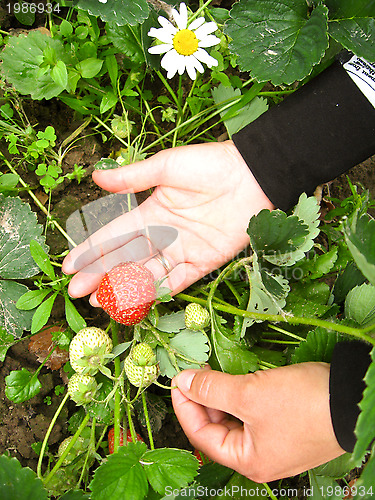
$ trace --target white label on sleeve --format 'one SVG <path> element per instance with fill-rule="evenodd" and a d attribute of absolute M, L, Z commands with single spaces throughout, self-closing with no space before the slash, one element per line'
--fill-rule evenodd
<path fill-rule="evenodd" d="M 353 56 L 350 60 L 343 65 L 344 68 L 355 83 L 361 91 L 366 97 L 375 108 L 375 63 L 369 63 L 364 59 L 357 56 Z"/>

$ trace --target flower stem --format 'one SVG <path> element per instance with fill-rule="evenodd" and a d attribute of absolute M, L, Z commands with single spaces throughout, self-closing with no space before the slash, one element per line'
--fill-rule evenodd
<path fill-rule="evenodd" d="M 190 17 L 188 21 L 188 25 L 195 19 L 199 16 L 204 9 L 209 6 L 212 1 L 213 0 L 207 0 L 204 4 L 200 6 L 194 14 Z"/>

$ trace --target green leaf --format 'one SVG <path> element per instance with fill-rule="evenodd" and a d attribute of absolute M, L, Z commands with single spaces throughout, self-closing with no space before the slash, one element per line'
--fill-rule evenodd
<path fill-rule="evenodd" d="M 111 54 L 106 56 L 105 61 L 105 65 L 106 67 L 111 80 L 111 83 L 114 90 L 117 91 L 118 66 L 117 60 L 114 54 Z M 108 30 L 107 32 L 107 37 L 108 35 Z"/>
<path fill-rule="evenodd" d="M 61 496 L 59 500 L 88 500 L 90 499 L 90 495 L 86 494 L 81 490 L 77 490 L 73 491 L 72 490 L 67 492 L 62 496 Z"/>
<path fill-rule="evenodd" d="M 43 273 L 47 275 L 51 280 L 55 280 L 56 278 L 55 272 L 48 255 L 44 250 L 42 246 L 36 241 L 32 240 L 30 243 L 30 251 L 33 258 L 36 263 Z"/>
<path fill-rule="evenodd" d="M 31 332 L 33 334 L 38 332 L 48 321 L 51 314 L 52 308 L 55 300 L 57 296 L 57 292 L 56 292 L 39 306 L 36 310 L 32 319 Z"/>
<path fill-rule="evenodd" d="M 213 327 L 212 338 L 215 355 L 222 371 L 233 374 L 245 374 L 256 371 L 258 368 L 258 359 L 256 355 L 249 350 L 244 342 L 232 339 L 228 336 L 221 325 L 220 325 L 218 316 L 215 314 L 213 318 Z"/>
<path fill-rule="evenodd" d="M 375 455 L 374 448 L 369 459 L 368 459 L 364 469 L 360 477 L 354 485 L 357 489 L 357 494 L 354 498 L 354 500 L 366 499 L 370 500 L 373 496 L 375 492 L 374 480 L 375 474 Z M 366 496 L 362 493 L 365 492 Z"/>
<path fill-rule="evenodd" d="M 58 84 L 53 79 L 48 68 L 43 68 L 47 71 L 40 71 L 45 55 L 46 51 L 54 51 L 57 60 L 61 60 L 67 65 L 71 64 L 72 60 L 72 56 L 70 52 L 59 39 L 53 38 L 37 30 L 29 32 L 26 36 L 22 35 L 10 37 L 8 43 L 2 53 L 3 62 L 1 71 L 7 80 L 22 94 L 30 94 L 32 98 L 36 100 L 44 99 L 50 99 L 59 95 L 65 88 Z"/>
<path fill-rule="evenodd" d="M 361 285 L 366 279 L 361 272 L 357 267 L 354 262 L 349 262 L 342 273 L 338 277 L 334 286 L 333 293 L 336 303 L 340 303 L 344 301 L 347 295 L 351 289 L 358 285 Z"/>
<path fill-rule="evenodd" d="M 56 84 L 61 87 L 65 89 L 67 88 L 68 84 L 68 74 L 66 64 L 62 61 L 57 61 L 56 65 L 52 68 L 51 73 L 51 77 Z"/>
<path fill-rule="evenodd" d="M 347 296 L 345 302 L 345 317 L 354 321 L 362 327 L 364 327 L 374 322 L 375 318 L 375 288 L 373 285 L 364 283 L 360 286 L 357 286 L 350 291 Z"/>
<path fill-rule="evenodd" d="M 366 59 L 370 62 L 375 62 L 375 5 L 374 0 L 357 0 L 353 1 L 331 0 L 326 0 L 325 3 L 329 9 L 329 34 L 338 42 L 358 56 Z"/>
<path fill-rule="evenodd" d="M 334 246 L 330 250 L 326 252 L 321 255 L 315 254 L 312 259 L 307 259 L 299 263 L 300 264 L 300 268 L 309 279 L 315 280 L 329 273 L 334 266 L 337 260 L 338 256 L 338 247 Z"/>
<path fill-rule="evenodd" d="M 125 447 L 120 447 L 117 453 L 108 457 L 107 461 L 97 468 L 95 472 L 94 477 L 89 486 L 92 492 L 91 496 L 92 500 L 122 500 L 126 499 L 137 500 L 141 500 L 147 495 L 148 487 L 147 476 L 140 462 L 146 450 L 146 444 L 139 442 L 135 443 L 130 443 Z"/>
<path fill-rule="evenodd" d="M 356 463 L 361 461 L 369 446 L 375 438 L 375 428 L 373 425 L 369 425 L 369 422 L 374 422 L 375 418 L 375 348 L 373 348 L 371 352 L 371 357 L 372 361 L 364 378 L 366 385 L 366 387 L 363 393 L 363 397 L 359 405 L 361 412 L 357 420 L 355 431 L 357 438 L 353 453 L 353 459 Z"/>
<path fill-rule="evenodd" d="M 51 290 L 41 289 L 43 290 L 35 290 L 29 291 L 22 295 L 18 300 L 16 304 L 16 307 L 21 310 L 31 310 L 39 306 L 44 299 L 50 292 Z"/>
<path fill-rule="evenodd" d="M 352 222 L 348 221 L 344 228 L 344 232 L 345 240 L 356 264 L 366 278 L 375 286 L 375 220 L 371 218 L 369 214 L 362 214 L 359 218 L 355 217 Z"/>
<path fill-rule="evenodd" d="M 311 500 L 326 500 L 328 496 L 328 491 L 333 492 L 329 496 L 330 500 L 343 500 L 343 490 L 339 486 L 337 482 L 332 478 L 318 475 L 314 472 L 314 468 L 308 471 L 310 482 L 310 491 L 314 495 L 310 496 Z"/>
<path fill-rule="evenodd" d="M 274 275 L 263 268 L 260 272 L 258 261 L 256 255 L 254 255 L 253 270 L 249 274 L 250 295 L 246 309 L 249 312 L 276 315 L 281 313 L 286 303 L 285 298 L 290 290 L 289 285 L 287 280 L 280 275 Z M 242 320 L 241 337 L 245 336 L 246 328 L 251 326 L 255 322 L 262 322 L 262 319 L 258 320 L 247 317 Z"/>
<path fill-rule="evenodd" d="M 343 477 L 349 472 L 353 469 L 354 463 L 353 465 L 352 457 L 350 453 L 346 453 L 326 463 L 314 468 L 313 470 L 316 475 L 321 476 L 330 477 L 338 479 Z"/>
<path fill-rule="evenodd" d="M 65 295 L 65 311 L 66 319 L 69 325 L 72 329 L 76 333 L 87 326 L 86 322 L 83 317 L 79 313 L 74 305 L 67 295 Z"/>
<path fill-rule="evenodd" d="M 262 484 L 257 483 L 236 472 L 235 472 L 229 480 L 222 492 L 211 498 L 213 500 L 219 500 L 223 499 L 228 500 L 244 500 L 244 491 L 249 492 L 249 499 L 254 500 L 263 500 L 267 497 L 265 493 L 265 488 Z"/>
<path fill-rule="evenodd" d="M 30 330 L 33 315 L 33 311 L 21 311 L 17 309 L 16 304 L 20 297 L 24 295 L 29 290 L 26 286 L 10 280 L 0 280 L 0 327 L 5 328 L 8 334 L 10 334 L 16 338 L 20 338 L 22 335 L 24 330 Z"/>
<path fill-rule="evenodd" d="M 65 37 L 69 37 L 73 32 L 73 27 L 71 23 L 65 19 L 63 19 L 60 24 L 59 26 L 59 30 L 61 34 Z"/>
<path fill-rule="evenodd" d="M 14 10 L 14 14 L 16 18 L 20 23 L 25 25 L 28 26 L 32 26 L 35 21 L 35 10 L 33 13 L 29 3 L 30 2 L 23 1 L 19 3 L 19 9 L 18 11 Z"/>
<path fill-rule="evenodd" d="M 4 328 L 0 327 L 0 362 L 4 362 L 7 351 L 11 346 L 15 344 L 14 340 L 14 336 L 10 334 L 8 334 Z"/>
<path fill-rule="evenodd" d="M 35 213 L 31 211 L 29 204 L 25 203 L 18 198 L 5 197 L 0 193 L 0 277 L 6 279 L 23 279 L 32 277 L 39 273 L 39 269 L 32 257 L 30 251 L 30 242 L 33 241 L 40 243 L 45 251 L 49 248 L 44 245 L 45 238 L 42 236 L 43 226 L 37 223 L 37 218 Z"/>
<path fill-rule="evenodd" d="M 299 363 L 313 361 L 318 361 L 330 363 L 334 347 L 341 337 L 337 332 L 329 332 L 322 328 L 319 327 L 308 333 L 305 341 L 301 341 L 300 345 L 294 351 L 292 358 L 292 363 Z"/>
<path fill-rule="evenodd" d="M 81 9 L 86 10 L 91 14 L 95 16 L 99 16 L 103 21 L 116 23 L 116 24 L 121 26 L 129 24 L 133 26 L 141 22 L 147 18 L 149 10 L 148 5 L 146 0 L 112 0 L 109 2 L 101 3 L 96 0 L 78 0 L 75 6 Z"/>
<path fill-rule="evenodd" d="M 42 481 L 37 477 L 34 471 L 27 467 L 22 467 L 16 458 L 11 458 L 2 454 L 0 457 L 0 474 L 1 496 L 2 500 L 48 500 L 48 492 L 44 489 Z"/>
<path fill-rule="evenodd" d="M 108 91 L 103 97 L 100 104 L 100 113 L 102 114 L 112 108 L 117 104 L 118 98 L 112 91 Z"/>
<path fill-rule="evenodd" d="M 209 341 L 207 335 L 199 331 L 194 331 L 186 329 L 175 335 L 170 341 L 170 347 L 177 351 L 176 355 L 179 366 L 184 369 L 193 367 L 198 368 L 199 365 L 205 363 L 208 359 L 209 346 L 208 343 Z M 196 364 L 190 362 L 185 359 L 179 358 L 178 353 L 189 359 L 196 361 Z"/>
<path fill-rule="evenodd" d="M 136 26 L 133 29 L 129 26 L 119 26 L 113 22 L 106 25 L 107 37 L 113 43 L 114 47 L 124 54 L 131 58 L 132 62 L 139 65 L 143 64 L 145 61 L 145 56 L 143 48 L 139 43 L 141 36 L 140 28 Z"/>
<path fill-rule="evenodd" d="M 5 378 L 6 384 L 5 393 L 8 398 L 12 401 L 16 403 L 21 403 L 30 399 L 39 393 L 42 386 L 35 374 L 31 373 L 26 369 L 22 368 L 21 370 L 13 371 Z"/>
<path fill-rule="evenodd" d="M 250 219 L 249 225 L 247 231 L 250 237 L 250 243 L 253 250 L 257 255 L 274 264 L 279 265 L 291 265 L 295 263 L 293 259 L 290 261 L 289 257 L 294 250 L 303 245 L 308 234 L 308 226 L 301 221 L 297 216 L 288 216 L 280 210 L 275 210 L 271 211 L 264 209 Z"/>
<path fill-rule="evenodd" d="M 79 62 L 76 66 L 77 71 L 78 71 L 83 78 L 92 78 L 96 76 L 99 72 L 100 71 L 103 64 L 103 61 L 99 59 L 91 57 Z"/>
<path fill-rule="evenodd" d="M 224 124 L 228 132 L 229 138 L 231 138 L 233 134 L 237 132 L 256 119 L 268 109 L 268 105 L 266 99 L 256 97 L 251 100 L 251 102 L 245 105 L 237 112 L 235 116 L 225 119 L 227 114 L 227 110 L 221 112 L 220 115 L 224 120 Z M 226 87 L 221 84 L 211 91 L 213 98 L 217 106 L 224 104 L 237 97 L 241 97 L 241 91 L 232 87 Z"/>
<path fill-rule="evenodd" d="M 197 472 L 199 463 L 192 453 L 185 450 L 168 448 L 158 449 L 148 451 L 143 455 L 142 460 L 147 477 L 153 489 L 159 493 L 164 494 L 167 486 L 171 487 L 172 489 L 184 487 L 193 480 Z"/>
<path fill-rule="evenodd" d="M 311 73 L 313 66 L 319 63 L 328 46 L 328 36 L 327 32 L 328 10 L 326 6 L 318 5 L 309 16 L 308 3 L 304 0 L 242 0 L 235 4 L 230 12 L 230 18 L 226 26 L 226 33 L 231 37 L 230 50 L 238 56 L 238 63 L 242 71 L 250 71 L 251 76 L 261 82 L 270 80 L 274 85 L 289 84 L 301 80 Z"/>
<path fill-rule="evenodd" d="M 181 330 L 185 328 L 185 314 L 184 310 L 173 313 L 167 314 L 162 316 L 158 319 L 157 328 L 163 332 L 172 333 L 177 333 Z"/>

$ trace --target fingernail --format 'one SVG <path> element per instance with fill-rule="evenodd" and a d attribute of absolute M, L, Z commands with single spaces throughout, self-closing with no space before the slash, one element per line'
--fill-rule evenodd
<path fill-rule="evenodd" d="M 179 389 L 183 392 L 187 392 L 190 390 L 193 379 L 195 376 L 195 371 L 187 370 L 180 373 L 176 376 L 175 381 Z"/>

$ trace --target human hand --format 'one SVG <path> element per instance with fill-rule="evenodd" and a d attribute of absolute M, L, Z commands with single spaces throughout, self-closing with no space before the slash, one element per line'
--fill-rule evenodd
<path fill-rule="evenodd" d="M 177 375 L 172 381 L 172 385 L 179 387 L 172 390 L 172 400 L 175 413 L 185 433 L 193 446 L 201 451 L 211 459 L 235 470 L 256 482 L 266 482 L 295 475 L 326 462 L 344 453 L 337 441 L 332 426 L 329 403 L 329 364 L 317 362 L 307 362 L 253 373 L 246 375 L 232 375 L 206 369 L 198 370 L 186 370 Z"/>
<path fill-rule="evenodd" d="M 232 141 L 227 141 L 220 143 L 210 143 L 174 148 L 162 151 L 144 161 L 112 170 L 93 172 L 93 180 L 105 190 L 118 193 L 137 192 L 156 186 L 151 196 L 138 207 L 112 221 L 71 251 L 62 264 L 65 274 L 76 274 L 69 284 L 69 294 L 73 297 L 80 297 L 91 294 L 90 303 L 98 307 L 95 292 L 104 273 L 120 262 L 129 261 L 138 261 L 145 264 L 157 279 L 166 276 L 166 270 L 160 262 L 148 249 L 149 243 L 140 233 L 146 226 L 169 226 L 178 230 L 178 238 L 162 252 L 172 269 L 163 285 L 171 289 L 173 294 L 177 293 L 228 261 L 247 246 L 249 241 L 246 231 L 249 219 L 263 208 L 273 208 Z"/>

